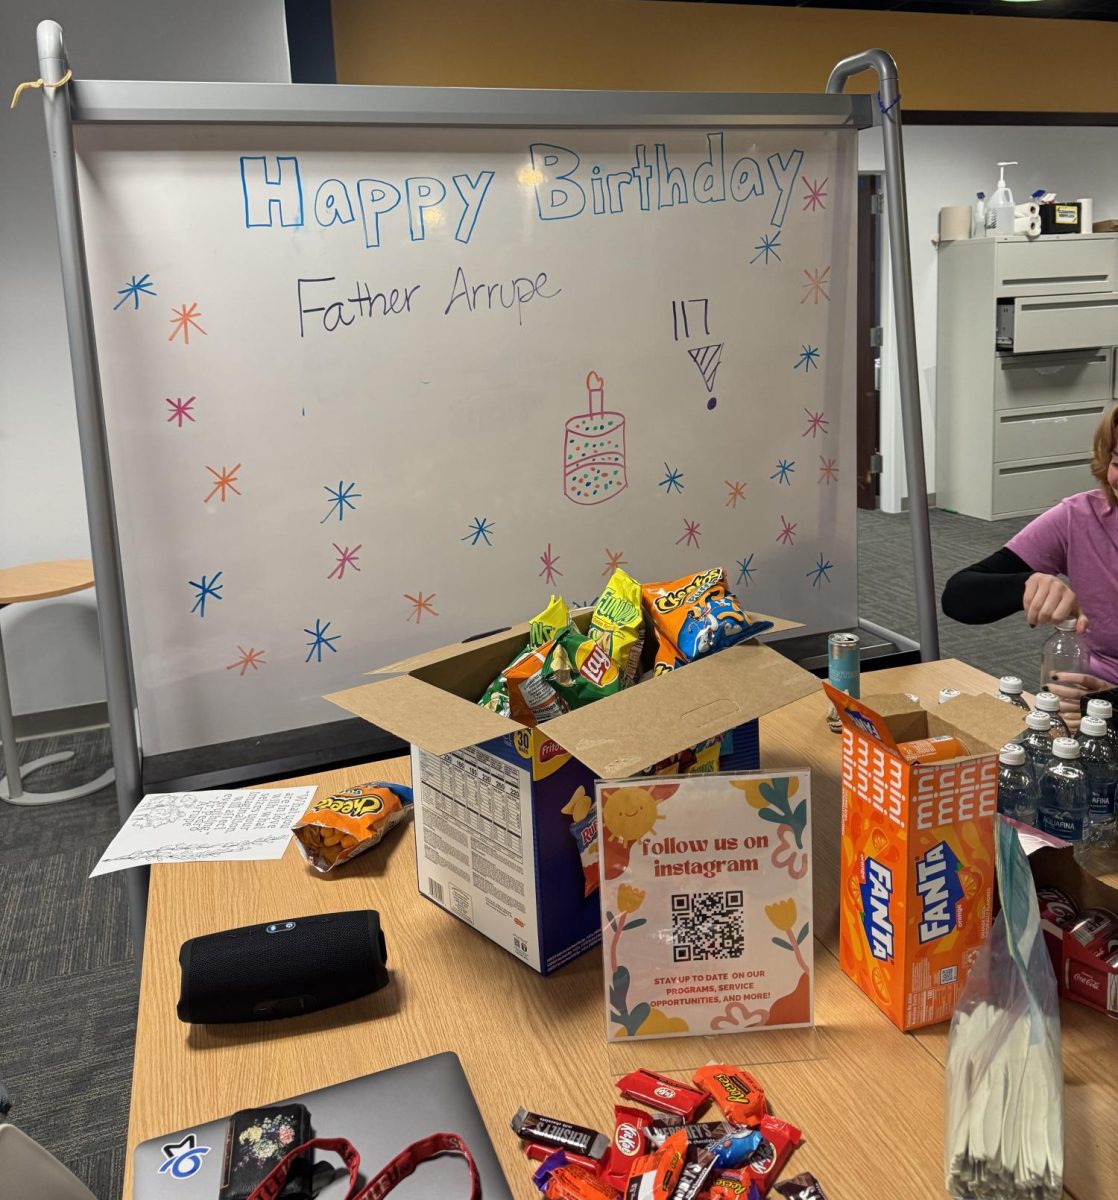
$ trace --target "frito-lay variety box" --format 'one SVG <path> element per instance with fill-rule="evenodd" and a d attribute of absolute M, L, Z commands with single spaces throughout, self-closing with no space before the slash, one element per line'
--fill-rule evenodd
<path fill-rule="evenodd" d="M 902 1031 L 948 1020 L 967 974 L 993 920 L 994 824 L 997 802 L 998 749 L 1021 731 L 1024 714 L 988 696 L 960 696 L 931 713 L 904 696 L 874 696 L 873 708 L 823 684 L 842 719 L 842 826 L 840 860 L 840 961 L 842 968 Z M 955 736 L 969 753 L 952 759 L 906 760 L 910 742 Z"/>
<path fill-rule="evenodd" d="M 599 900 L 596 889 L 596 820 L 591 808 L 595 779 L 624 779 L 658 765 L 667 770 L 703 769 L 713 741 L 721 744 L 720 770 L 749 770 L 759 766 L 757 718 L 817 690 L 818 680 L 769 648 L 753 643 L 734 646 L 530 728 L 478 705 L 480 695 L 527 642 L 529 630 L 527 623 L 504 632 L 435 650 L 373 673 L 379 681 L 328 696 L 329 700 L 410 742 L 418 877 L 421 893 L 545 975 L 601 942 Z M 587 610 L 572 619 L 584 633 L 591 615 Z M 774 631 L 796 627 L 793 622 L 776 620 Z"/>

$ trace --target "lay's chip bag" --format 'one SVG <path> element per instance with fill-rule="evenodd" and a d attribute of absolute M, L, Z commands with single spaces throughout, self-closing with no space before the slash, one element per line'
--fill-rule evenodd
<path fill-rule="evenodd" d="M 615 663 L 596 641 L 569 624 L 551 640 L 521 656 L 502 673 L 507 685 L 511 717 L 525 725 L 535 725 L 614 693 L 620 689 L 620 677 Z"/>
<path fill-rule="evenodd" d="M 562 598 L 553 595 L 544 610 L 530 620 L 529 644 L 516 657 L 511 664 L 510 668 L 525 658 L 532 650 L 553 638 L 557 631 L 568 625 L 569 615 L 567 605 Z M 480 706 L 487 708 L 501 716 L 510 717 L 509 699 L 505 676 L 507 667 L 486 690 L 479 702 Z"/>
<path fill-rule="evenodd" d="M 595 606 L 591 619 L 588 632 L 608 654 L 618 670 L 622 687 L 626 687 L 636 679 L 639 669 L 644 637 L 644 620 L 641 608 L 641 586 L 624 571 L 618 568 L 613 573 Z"/>
<path fill-rule="evenodd" d="M 641 588 L 643 605 L 657 639 L 654 674 L 663 674 L 706 655 L 747 640 L 773 627 L 770 621 L 753 621 L 728 589 L 724 568 L 717 567 L 676 580 L 646 584 Z"/>

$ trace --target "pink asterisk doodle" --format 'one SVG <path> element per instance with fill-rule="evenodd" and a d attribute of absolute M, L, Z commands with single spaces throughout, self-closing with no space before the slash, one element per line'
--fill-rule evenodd
<path fill-rule="evenodd" d="M 185 400 L 180 397 L 173 400 L 166 397 L 166 402 L 170 407 L 171 411 L 166 421 L 177 421 L 178 427 L 182 429 L 184 419 L 196 422 L 191 410 L 197 396 L 192 396 Z"/>
<path fill-rule="evenodd" d="M 327 577 L 329 579 L 335 578 L 342 579 L 347 566 L 360 573 L 361 568 L 357 564 L 358 552 L 362 548 L 360 544 L 351 548 L 347 546 L 343 548 L 332 542 L 334 548 L 338 555 L 337 564 Z"/>
<path fill-rule="evenodd" d="M 789 523 L 782 514 L 780 518 L 782 527 L 781 531 L 776 540 L 784 544 L 794 544 L 795 534 L 797 523 Z"/>
<path fill-rule="evenodd" d="M 700 547 L 700 522 L 684 519 L 685 532 L 676 541 L 676 545 L 685 542 L 688 546 Z"/>
<path fill-rule="evenodd" d="M 829 419 L 825 418 L 822 412 L 816 413 L 812 412 L 805 407 L 804 411 L 808 418 L 808 426 L 802 435 L 804 437 L 810 435 L 814 438 L 819 431 L 822 431 L 825 435 L 828 431 Z"/>
<path fill-rule="evenodd" d="M 803 211 L 822 209 L 826 209 L 824 199 L 828 194 L 825 190 L 830 177 L 826 177 L 821 181 L 813 180 L 808 182 L 805 177 L 804 182 L 808 190 L 804 197 Z"/>
<path fill-rule="evenodd" d="M 539 560 L 544 564 L 538 575 L 543 578 L 548 585 L 554 585 L 557 577 L 561 577 L 564 573 L 557 568 L 557 564 L 561 556 L 554 554 L 550 543 L 548 543 L 545 553 L 539 556 Z"/>

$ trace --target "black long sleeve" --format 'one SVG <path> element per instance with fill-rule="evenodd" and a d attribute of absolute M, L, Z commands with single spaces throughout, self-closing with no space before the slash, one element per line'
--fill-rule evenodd
<path fill-rule="evenodd" d="M 1013 551 L 1003 547 L 988 557 L 958 572 L 949 579 L 942 594 L 941 605 L 944 615 L 965 624 L 985 624 L 999 620 L 1022 610 L 1026 582 L 1033 573 L 1033 569 Z"/>

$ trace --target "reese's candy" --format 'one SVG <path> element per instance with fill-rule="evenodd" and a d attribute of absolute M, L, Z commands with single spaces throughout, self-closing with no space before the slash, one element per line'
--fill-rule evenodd
<path fill-rule="evenodd" d="M 550 1200 L 616 1200 L 617 1190 L 601 1179 L 594 1171 L 569 1160 L 565 1151 L 558 1151 L 542 1163 L 533 1176 L 533 1181 L 539 1190 Z"/>
<path fill-rule="evenodd" d="M 769 1188 L 782 1171 L 793 1151 L 802 1139 L 801 1131 L 789 1123 L 766 1114 L 761 1119 L 759 1130 L 763 1141 L 741 1169 L 742 1174 L 750 1176 L 757 1184 L 762 1195 L 767 1195 Z"/>
<path fill-rule="evenodd" d="M 616 666 L 599 644 L 572 626 L 565 626 L 555 637 L 529 652 L 511 665 L 503 674 L 507 685 L 512 718 L 525 725 L 534 725 L 617 692 L 621 686 Z"/>
<path fill-rule="evenodd" d="M 761 1200 L 761 1192 L 755 1180 L 741 1177 L 741 1172 L 736 1171 L 723 1174 L 714 1180 L 709 1190 L 709 1200 Z"/>
<path fill-rule="evenodd" d="M 625 1193 L 625 1200 L 669 1200 L 674 1194 L 686 1160 L 687 1144 L 685 1135 L 681 1132 L 673 1135 L 660 1147 L 634 1161 Z"/>
<path fill-rule="evenodd" d="M 588 632 L 609 655 L 618 670 L 622 688 L 635 681 L 639 669 L 644 637 L 644 619 L 642 614 L 640 585 L 619 567 L 614 572 L 594 607 Z"/>
<path fill-rule="evenodd" d="M 717 567 L 676 580 L 646 584 L 642 588 L 642 603 L 657 639 L 654 673 L 660 675 L 709 654 L 749 639 L 772 627 L 769 621 L 753 621 L 728 589 L 724 568 Z"/>
<path fill-rule="evenodd" d="M 524 1108 L 520 1108 L 510 1122 L 512 1130 L 523 1140 L 551 1146 L 557 1149 L 569 1150 L 596 1159 L 601 1159 L 609 1145 L 608 1139 L 599 1132 L 557 1119 L 530 1112 Z"/>
<path fill-rule="evenodd" d="M 661 1111 L 675 1114 L 690 1122 L 709 1099 L 708 1093 L 690 1087 L 674 1079 L 643 1069 L 638 1069 L 619 1079 L 615 1085 L 625 1097 L 637 1100 Z"/>
<path fill-rule="evenodd" d="M 646 1131 L 653 1118 L 646 1111 L 618 1104 L 614 1110 L 615 1122 L 612 1142 L 603 1161 L 600 1173 L 602 1178 L 619 1191 L 625 1190 L 633 1166 L 636 1160 L 644 1155 L 646 1148 Z"/>
<path fill-rule="evenodd" d="M 776 1190 L 782 1195 L 792 1200 L 827 1200 L 822 1188 L 814 1176 L 807 1172 L 803 1172 L 788 1180 L 776 1184 Z"/>
<path fill-rule="evenodd" d="M 298 845 L 306 861 L 319 872 L 326 873 L 376 845 L 390 829 L 406 818 L 411 811 L 412 790 L 406 786 L 381 782 L 373 782 L 353 787 L 312 803 L 309 809 L 292 827 Z"/>
<path fill-rule="evenodd" d="M 740 1068 L 723 1064 L 709 1064 L 695 1071 L 692 1082 L 710 1094 L 727 1119 L 734 1124 L 757 1126 L 765 1112 L 765 1098 L 762 1086 L 750 1073 Z"/>

